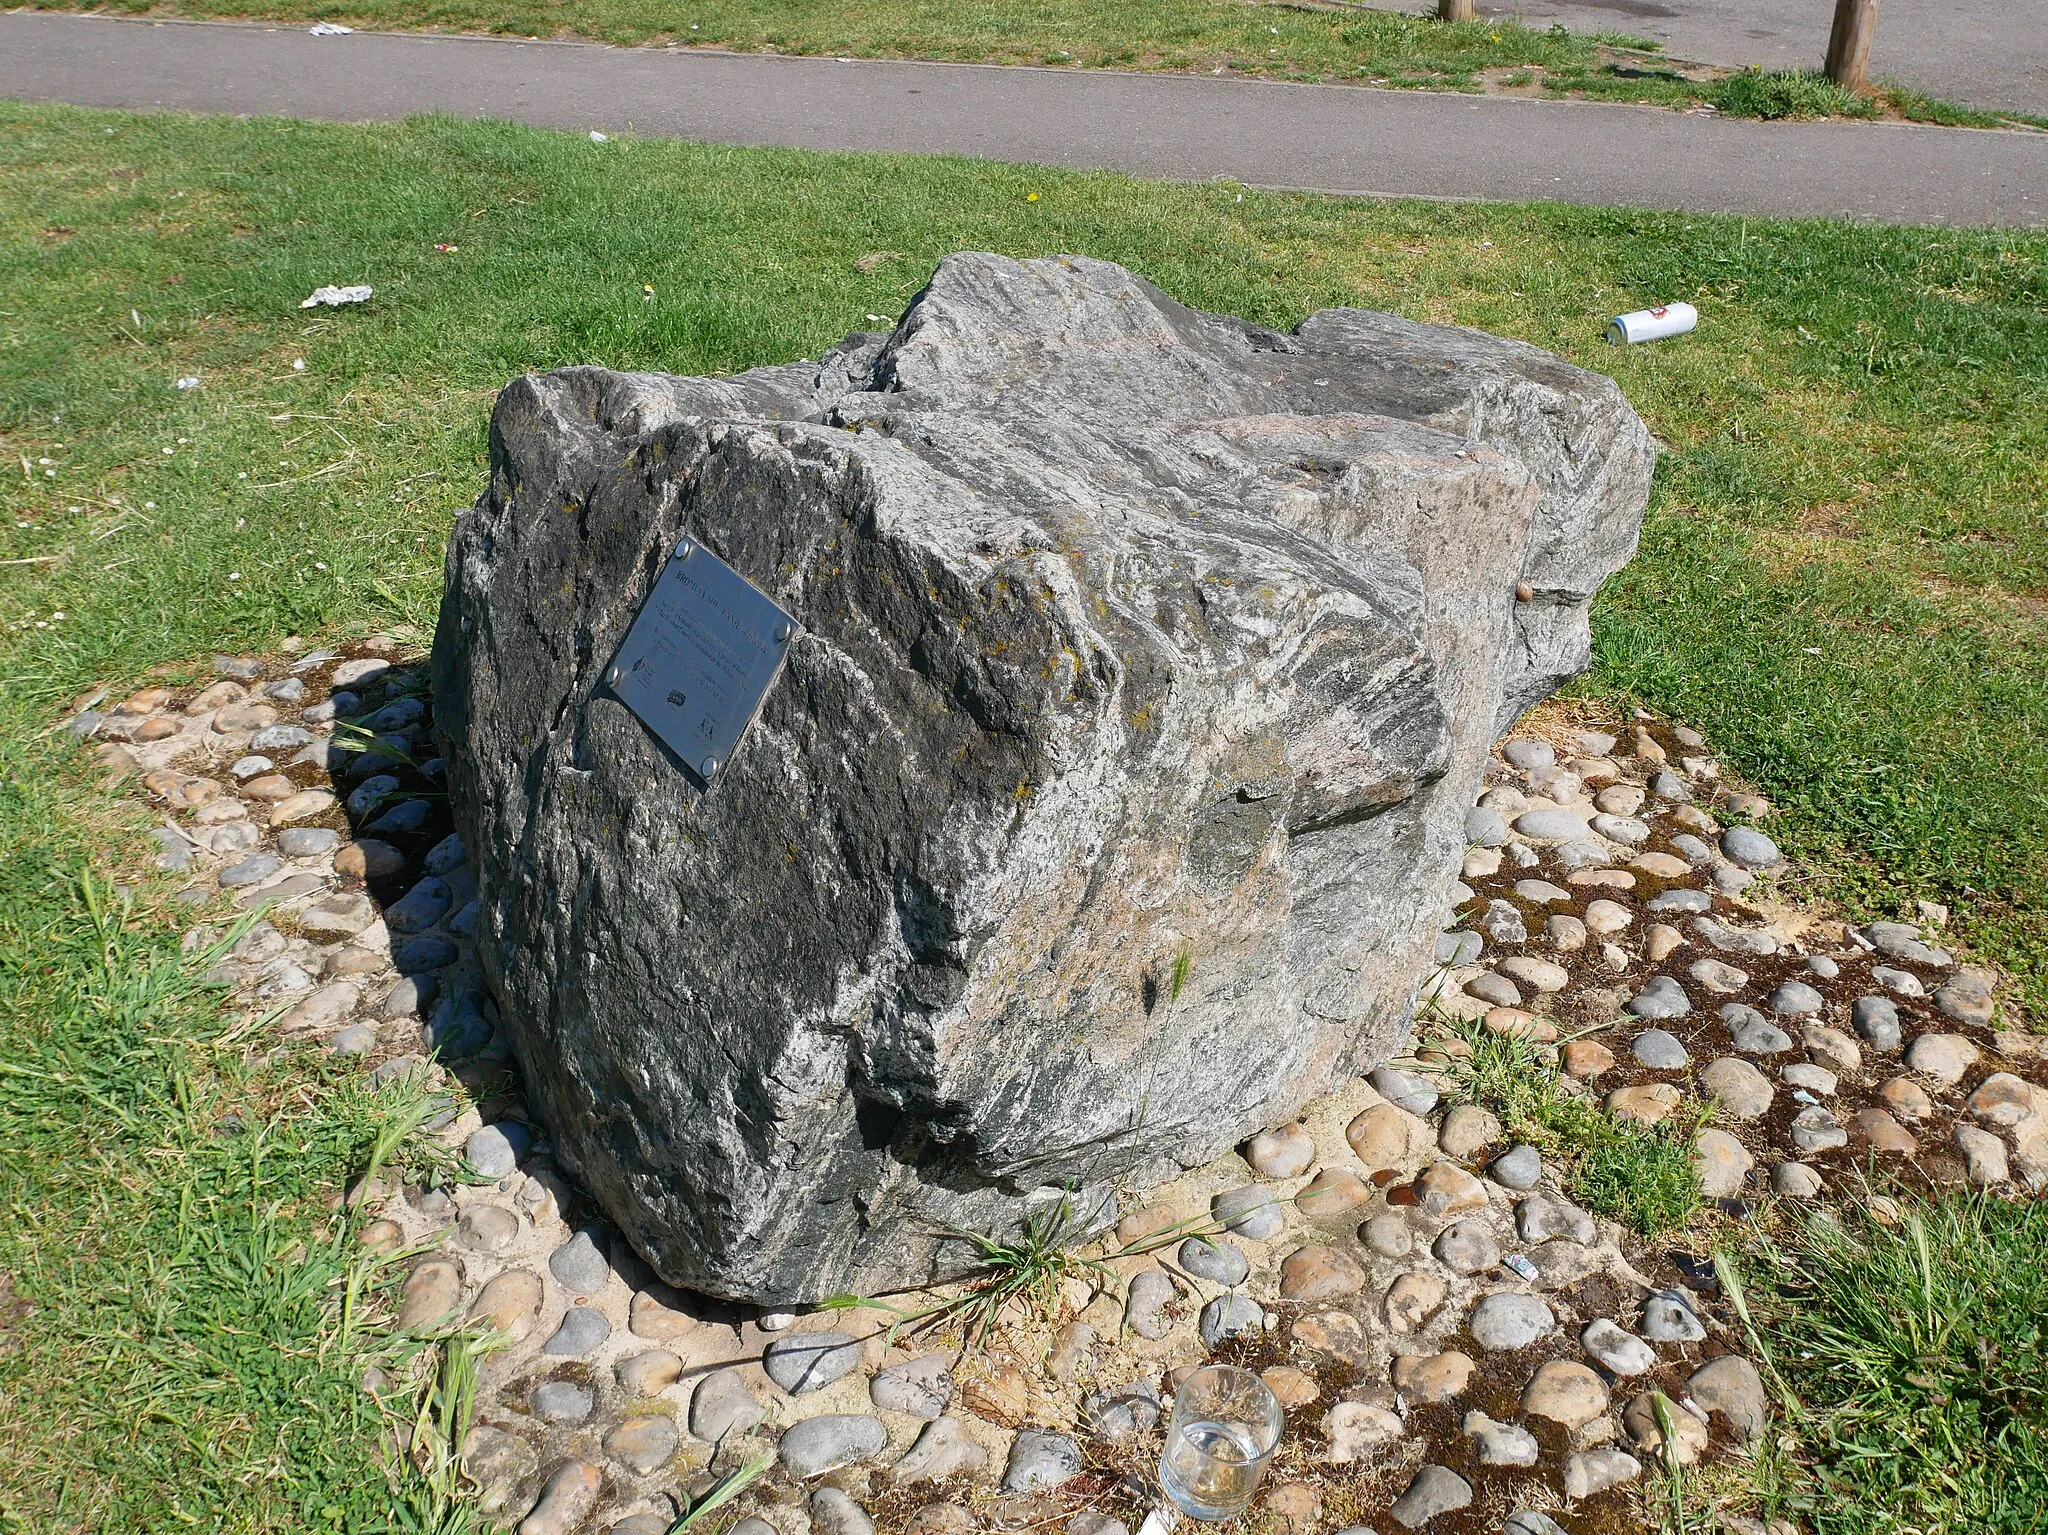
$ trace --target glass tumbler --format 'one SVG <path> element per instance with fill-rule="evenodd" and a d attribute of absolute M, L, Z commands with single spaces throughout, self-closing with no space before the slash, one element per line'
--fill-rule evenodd
<path fill-rule="evenodd" d="M 1209 1365 L 1195 1372 L 1177 1391 L 1159 1470 L 1164 1492 L 1180 1510 L 1200 1521 L 1223 1521 L 1237 1516 L 1248 1506 L 1279 1442 L 1285 1416 L 1271 1390 L 1254 1374 L 1233 1366 Z"/>

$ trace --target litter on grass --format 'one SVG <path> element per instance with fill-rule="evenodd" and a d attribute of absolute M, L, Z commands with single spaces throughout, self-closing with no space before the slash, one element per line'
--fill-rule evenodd
<path fill-rule="evenodd" d="M 589 134 L 589 138 L 591 142 L 599 144 L 605 143 L 609 141 L 609 136 L 600 131 L 592 130 Z"/>
<path fill-rule="evenodd" d="M 353 28 L 337 23 L 323 21 L 312 26 L 309 30 L 311 35 L 318 37 L 352 35 Z"/>
<path fill-rule="evenodd" d="M 1664 339 L 1691 332 L 1698 323 L 1698 312 L 1693 305 L 1681 301 L 1616 316 L 1607 323 L 1606 338 L 1610 344 L 1625 345 Z"/>
<path fill-rule="evenodd" d="M 175 384 L 176 389 L 183 391 L 200 387 L 200 379 L 196 376 L 181 376 L 176 379 Z"/>
<path fill-rule="evenodd" d="M 322 306 L 335 306 L 365 302 L 373 295 L 373 287 L 365 284 L 346 286 L 324 285 L 316 289 L 309 297 L 302 301 L 300 307 L 306 309 Z"/>

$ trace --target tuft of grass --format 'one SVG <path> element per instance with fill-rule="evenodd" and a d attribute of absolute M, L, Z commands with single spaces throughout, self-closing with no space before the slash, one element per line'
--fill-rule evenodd
<path fill-rule="evenodd" d="M 479 1529 L 477 1508 L 461 1468 L 461 1451 L 474 1417 L 482 1360 L 503 1342 L 498 1334 L 472 1329 L 454 1329 L 430 1338 L 405 1340 L 393 1365 L 416 1373 L 420 1381 L 405 1438 L 405 1460 L 411 1474 L 411 1495 L 395 1509 L 394 1527 L 404 1535 L 471 1535 Z"/>
<path fill-rule="evenodd" d="M 1647 1239 L 1681 1229 L 1691 1222 L 1701 1199 L 1693 1146 L 1700 1118 L 1683 1113 L 1651 1127 L 1616 1118 L 1587 1097 L 1567 1091 L 1555 1069 L 1525 1040 L 1439 1016 L 1429 1020 L 1440 1034 L 1458 1042 L 1439 1066 L 1458 1098 L 1484 1106 L 1497 1115 L 1508 1132 L 1534 1146 L 1561 1171 L 1566 1188 L 1592 1213 L 1614 1220 Z"/>
<path fill-rule="evenodd" d="M 959 1295 L 947 1298 L 917 1319 L 921 1326 L 961 1326 L 971 1347 L 978 1344 L 1005 1313 L 1016 1308 L 1042 1320 L 1058 1315 L 1061 1283 L 1069 1277 L 1081 1278 L 1098 1287 L 1116 1288 L 1116 1278 L 1103 1260 L 1082 1255 L 1076 1248 L 1100 1224 L 1077 1214 L 1071 1198 L 1064 1196 L 1029 1216 L 1014 1235 L 991 1235 L 958 1228 L 947 1234 L 972 1249 L 981 1272 Z"/>
<path fill-rule="evenodd" d="M 1006 1315 L 1015 1314 L 1046 1322 L 1058 1316 L 1062 1282 L 1079 1277 L 1095 1288 L 1118 1289 L 1120 1284 L 1105 1257 L 1084 1255 L 1078 1249 L 1102 1224 L 1076 1212 L 1071 1197 L 1064 1196 L 1028 1216 L 1014 1233 L 994 1235 L 950 1227 L 943 1235 L 972 1251 L 975 1269 L 958 1291 L 914 1307 L 902 1307 L 880 1297 L 836 1296 L 824 1304 L 835 1309 L 876 1309 L 892 1316 L 890 1332 L 959 1329 L 968 1348 L 978 1348 Z"/>
<path fill-rule="evenodd" d="M 1763 70 L 1752 67 L 1711 83 L 1699 93 L 1725 115 L 1760 118 L 1797 120 L 1836 117 L 1869 118 L 1879 115 L 1877 104 L 1870 98 L 1847 89 L 1814 72 L 1802 70 Z"/>
<path fill-rule="evenodd" d="M 1081 1249 L 1101 1230 L 1106 1209 L 1089 1215 L 1076 1212 L 1070 1193 L 1030 1215 L 1013 1234 L 992 1235 L 955 1227 L 942 1234 L 972 1251 L 976 1266 L 958 1291 L 914 1306 L 898 1305 L 891 1298 L 841 1294 L 821 1303 L 829 1310 L 877 1310 L 892 1317 L 889 1333 L 959 1330 L 968 1349 L 978 1348 L 1005 1318 L 1049 1325 L 1060 1315 L 1062 1284 L 1077 1278 L 1096 1290 L 1119 1294 L 1124 1286 L 1111 1266 L 1117 1260 L 1153 1252 L 1192 1236 L 1215 1236 L 1224 1229 L 1206 1213 L 1188 1217 L 1140 1240 L 1091 1255 Z"/>
<path fill-rule="evenodd" d="M 1969 1193 L 1922 1202 L 1902 1197 L 1903 1220 L 1886 1226 L 1861 1208 L 1799 1213 L 1749 1254 L 1717 1260 L 1750 1338 L 1750 1350 L 1783 1408 L 1792 1445 L 1781 1481 L 1769 1478 L 1753 1489 L 1770 1514 L 1786 1513 L 1817 1535 L 1861 1535 L 1868 1531 L 2035 1535 L 2048 1525 L 2048 1332 L 2039 1301 L 2048 1288 L 2048 1206 Z"/>

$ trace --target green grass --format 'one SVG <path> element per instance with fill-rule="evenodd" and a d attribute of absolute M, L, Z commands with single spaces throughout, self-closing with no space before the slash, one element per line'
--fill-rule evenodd
<path fill-rule="evenodd" d="M 377 1530 L 427 1505 L 411 1475 L 387 1477 L 375 1454 L 382 1419 L 358 1379 L 381 1345 L 371 1325 L 389 1281 L 324 1201 L 391 1139 L 387 1126 L 417 1122 L 404 1089 L 373 1094 L 360 1073 L 299 1059 L 270 1061 L 263 1032 L 234 1026 L 198 977 L 210 954 L 180 955 L 176 933 L 145 898 L 124 898 L 84 847 L 133 845 L 138 815 L 106 811 L 54 750 L 16 738 L 0 747 L 0 1194 L 0 1442 L 0 1529 L 43 1532 L 191 1529 L 235 1532 Z"/>
<path fill-rule="evenodd" d="M 437 0 L 427 5 L 398 0 L 119 0 L 111 12 L 219 19 L 335 20 L 367 28 L 586 38 L 627 45 L 662 44 L 809 55 L 918 58 L 1018 65 L 1142 68 L 1476 89 L 1481 70 L 1530 66 L 1596 68 L 1604 52 L 1602 43 L 1556 29 L 1538 30 L 1511 20 L 1450 24 L 1393 9 L 1325 11 L 1224 0 L 1162 0 L 1141 6 L 1097 0 L 867 0 L 859 4 L 752 0 Z M 76 9 L 68 0 L 43 8 Z"/>
<path fill-rule="evenodd" d="M 320 1201 L 359 1165 L 394 1112 L 318 1061 L 271 1062 L 231 1037 L 144 893 L 133 912 L 85 899 L 86 848 L 137 849 L 147 818 L 77 778 L 77 755 L 41 731 L 73 690 L 212 651 L 430 625 L 450 516 L 481 484 L 489 399 L 510 374 L 574 361 L 717 373 L 804 356 L 899 309 L 946 250 L 1078 251 L 1124 261 L 1190 302 L 1283 326 L 1326 304 L 1359 303 L 1520 336 L 1614 374 L 1665 443 L 1640 557 L 1599 603 L 1595 688 L 1638 699 L 1698 725 L 1786 810 L 1776 829 L 1831 894 L 1886 911 L 1917 895 L 1953 902 L 1962 938 L 2041 981 L 2048 968 L 2048 527 L 2048 240 L 2037 234 L 1909 230 L 1600 210 L 1349 201 L 910 157 L 838 157 L 584 138 L 437 119 L 372 129 L 0 106 L 0 551 L 0 585 L 0 1059 L 11 1064 L 0 1104 L 0 1269 L 25 1301 L 0 1312 L 0 1506 L 19 1529 L 379 1530 L 393 1515 L 341 1308 L 349 1271 Z M 1653 1230 L 1683 1218 L 1679 1159 L 1631 1131 L 1609 1142 L 1536 1103 L 1526 1121 L 1576 1146 L 1580 1197 Z M 1703 327 L 1679 343 L 1610 352 L 1597 341 L 1605 315 L 1669 297 L 1700 303 Z M 321 282 L 376 284 L 362 309 L 305 313 L 297 302 Z M 438 1518 L 433 1490 L 405 1486 L 398 1507 Z M 446 1411 L 465 1391 L 458 1371 L 428 1378 Z M 231 1108 L 251 1133 L 213 1133 Z"/>
<path fill-rule="evenodd" d="M 1534 1145 L 1560 1172 L 1566 1189 L 1595 1215 L 1614 1220 L 1647 1240 L 1686 1228 L 1698 1210 L 1701 1196 L 1692 1147 L 1699 1120 L 1683 1115 L 1650 1127 L 1607 1114 L 1593 1099 L 1566 1091 L 1559 1077 L 1527 1041 L 1493 1033 L 1480 1025 L 1435 1019 L 1434 1028 L 1464 1045 L 1442 1068 L 1457 1097 L 1494 1111 L 1511 1137 Z"/>
<path fill-rule="evenodd" d="M 488 401 L 509 375 L 573 361 L 715 373 L 806 356 L 900 308 L 948 249 L 1086 253 L 1126 262 L 1189 302 L 1284 327 L 1326 304 L 1360 304 L 1517 335 L 1614 374 L 1665 444 L 1640 555 L 1598 604 L 1594 688 L 1624 693 L 1696 724 L 1785 810 L 1776 830 L 1834 894 L 1878 912 L 1924 897 L 1955 905 L 1962 939 L 2028 974 L 2038 1001 L 2048 966 L 2048 395 L 2048 240 L 2038 234 L 1897 229 L 1610 210 L 1351 201 L 912 157 L 842 157 L 579 137 L 437 119 L 373 129 L 0 107 L 0 455 L 0 548 L 0 577 L 0 734 L 25 732 L 74 689 L 224 645 L 270 646 L 287 633 L 429 630 L 449 517 L 481 484 Z M 1615 351 L 1598 341 L 1605 315 L 1673 297 L 1700 304 L 1702 328 L 1672 343 Z M 316 284 L 353 280 L 379 290 L 360 310 L 300 311 Z"/>
<path fill-rule="evenodd" d="M 1573 33 L 1558 25 L 1538 30 L 1510 17 L 1455 24 L 1397 9 L 1320 9 L 1254 0 L 1166 0 L 1141 7 L 1101 0 L 701 0 L 311 0 L 89 0 L 95 12 L 221 20 L 338 21 L 362 28 L 590 39 L 609 43 L 865 58 L 908 58 L 1014 65 L 1160 70 L 1465 91 L 1538 85 L 1546 95 L 1687 107 L 1709 102 L 1726 114 L 1773 118 L 1896 114 L 1917 121 L 1972 127 L 2048 126 L 2048 119 L 1973 110 L 1886 85 L 1861 98 L 1803 71 L 1736 74 L 1668 63 L 1656 41 L 1616 32 Z M 86 0 L 29 0 L 35 10 L 88 9 Z"/>
<path fill-rule="evenodd" d="M 1816 1535 L 2032 1535 L 2048 1528 L 2048 1335 L 2039 1300 L 2048 1289 L 2048 1205 L 1957 1194 L 1924 1206 L 1909 1201 L 1901 1223 L 1888 1227 L 1855 1212 L 1842 1223 L 1821 1213 L 1795 1217 L 1787 1233 L 1736 1265 L 1757 1360 L 1776 1389 L 1797 1453 L 1769 1469 L 1766 1503 Z"/>

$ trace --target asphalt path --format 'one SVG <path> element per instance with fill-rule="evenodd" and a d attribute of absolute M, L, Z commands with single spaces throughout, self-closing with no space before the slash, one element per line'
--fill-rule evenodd
<path fill-rule="evenodd" d="M 1873 76 L 1894 79 L 1918 91 L 1967 105 L 2048 116 L 2048 0 L 1881 0 L 1870 62 Z M 1819 69 L 1823 62 L 1835 0 L 1478 0 L 1481 15 L 1516 16 L 1537 27 L 1559 22 L 1575 32 L 1620 32 L 1663 42 L 1671 58 L 1724 65 Z"/>
<path fill-rule="evenodd" d="M 408 34 L 315 37 L 301 27 L 121 20 L 46 13 L 0 13 L 0 97 L 135 109 L 383 122 L 426 111 L 506 119 L 546 127 L 809 149 L 932 153 L 1336 193 L 1480 200 L 1552 199 L 1574 203 L 1958 225 L 2048 226 L 2048 135 L 1834 121 L 1799 125 L 1722 119 L 1644 107 L 1147 74 L 723 54 Z"/>

